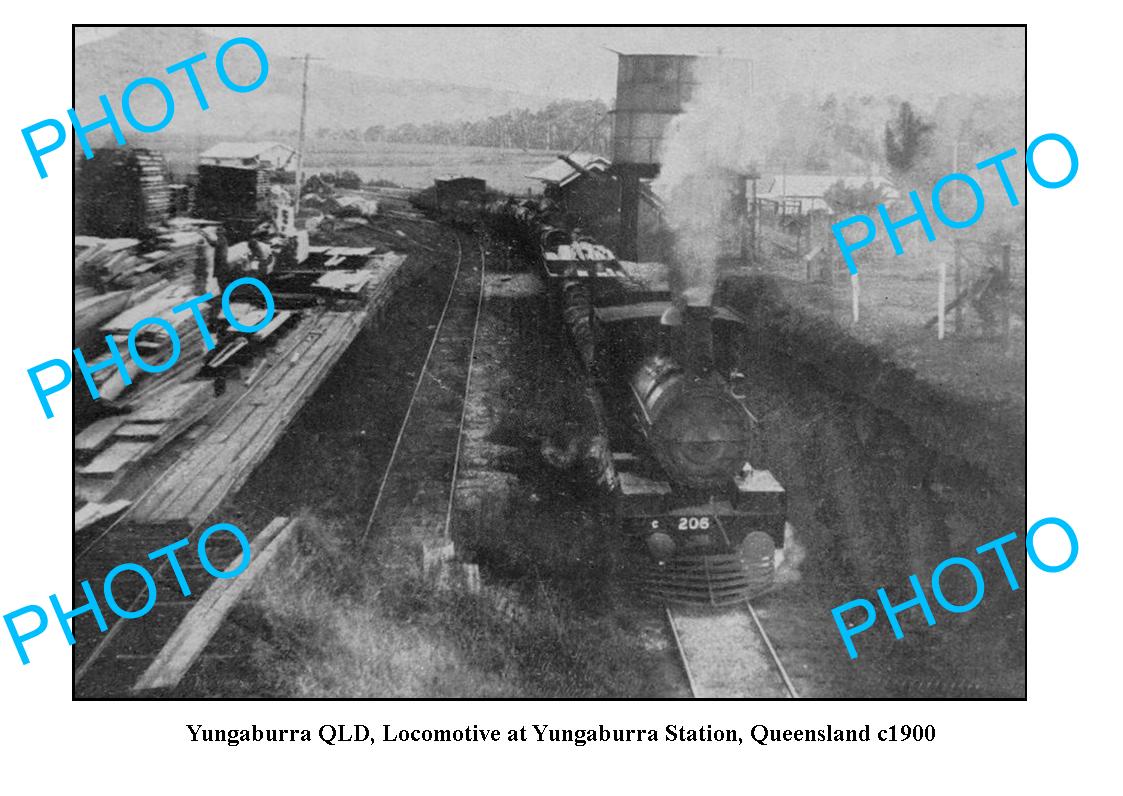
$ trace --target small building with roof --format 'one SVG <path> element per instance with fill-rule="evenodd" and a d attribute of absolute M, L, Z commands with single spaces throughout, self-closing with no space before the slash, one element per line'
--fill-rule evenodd
<path fill-rule="evenodd" d="M 273 142 L 221 142 L 204 151 L 200 156 L 200 164 L 245 168 L 262 168 L 270 170 L 295 171 L 296 150 L 286 145 Z"/>
<path fill-rule="evenodd" d="M 830 213 L 835 212 L 825 197 L 830 188 L 840 182 L 849 189 L 860 189 L 868 185 L 881 190 L 886 201 L 900 197 L 890 178 L 880 175 L 790 174 L 764 176 L 757 183 L 757 199 L 763 205 L 772 205 L 778 215 L 803 215 L 817 211 Z"/>
<path fill-rule="evenodd" d="M 606 231 L 610 228 L 615 235 L 614 221 L 609 228 L 609 219 L 614 219 L 619 201 L 619 183 L 608 173 L 612 161 L 602 156 L 586 152 L 576 152 L 566 155 L 559 155 L 557 159 L 526 177 L 544 183 L 543 194 L 565 213 L 572 225 L 583 227 L 590 231 Z"/>

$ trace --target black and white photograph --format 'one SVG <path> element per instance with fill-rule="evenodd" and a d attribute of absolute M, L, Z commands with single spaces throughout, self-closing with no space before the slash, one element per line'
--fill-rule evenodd
<path fill-rule="evenodd" d="M 29 424 L 66 410 L 73 417 L 73 695 L 74 699 L 807 700 L 1025 700 L 1027 692 L 1027 576 L 1044 565 L 1027 551 L 1027 187 L 1061 199 L 1071 143 L 1062 124 L 1027 131 L 1026 26 L 95 27 L 75 26 L 71 140 L 52 153 L 50 124 L 24 134 L 43 182 L 73 167 L 73 353 L 32 368 Z M 20 654 L 64 643 L 56 626 Z"/>

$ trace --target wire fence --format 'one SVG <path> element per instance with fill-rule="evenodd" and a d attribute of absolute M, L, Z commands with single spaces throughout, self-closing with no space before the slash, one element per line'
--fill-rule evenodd
<path fill-rule="evenodd" d="M 850 275 L 830 228 L 833 219 L 824 213 L 786 218 L 781 214 L 764 214 L 750 231 L 752 258 L 758 269 L 802 282 L 821 285 L 829 291 L 832 315 L 841 323 L 849 323 L 879 339 L 897 335 L 931 334 L 941 340 L 948 338 L 1000 342 L 1010 351 L 1012 338 L 1026 321 L 1026 251 L 1022 241 L 982 240 L 944 235 L 935 243 L 926 240 L 918 227 L 900 233 L 904 255 L 898 255 L 886 235 L 860 250 L 858 279 Z"/>

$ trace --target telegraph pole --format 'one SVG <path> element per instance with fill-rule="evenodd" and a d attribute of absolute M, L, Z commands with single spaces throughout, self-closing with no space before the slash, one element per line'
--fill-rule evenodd
<path fill-rule="evenodd" d="M 310 55 L 306 53 L 304 57 L 301 106 L 296 171 L 296 186 L 294 206 L 294 224 L 299 213 L 303 178 L 303 164 L 305 140 L 306 115 L 307 105 L 308 77 Z"/>

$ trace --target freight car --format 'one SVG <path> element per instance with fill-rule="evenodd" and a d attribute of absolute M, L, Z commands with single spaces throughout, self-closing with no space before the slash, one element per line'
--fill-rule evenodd
<path fill-rule="evenodd" d="M 786 493 L 770 471 L 759 468 L 758 422 L 745 404 L 745 377 L 736 368 L 735 348 L 746 332 L 744 318 L 725 306 L 690 306 L 666 286 L 634 280 L 608 248 L 560 225 L 546 206 L 526 199 L 488 204 L 485 215 L 492 234 L 513 238 L 545 277 L 552 303 L 578 354 L 588 382 L 586 394 L 601 427 L 591 454 L 599 459 L 600 481 L 613 494 L 614 522 L 643 554 L 636 580 L 643 591 L 664 600 L 718 604 L 734 603 L 772 587 L 777 559 L 785 543 Z"/>

